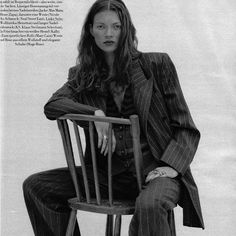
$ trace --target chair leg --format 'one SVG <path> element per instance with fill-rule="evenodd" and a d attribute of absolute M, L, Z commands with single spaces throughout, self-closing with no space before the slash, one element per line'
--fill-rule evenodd
<path fill-rule="evenodd" d="M 171 232 L 171 236 L 176 236 L 175 221 L 174 215 L 174 211 L 172 209 L 168 214 L 168 222 L 170 226 Z"/>
<path fill-rule="evenodd" d="M 75 210 L 71 210 L 70 216 L 67 228 L 66 235 L 67 236 L 73 236 L 75 226 L 76 218 L 77 211 Z"/>
<path fill-rule="evenodd" d="M 108 236 L 113 236 L 113 215 L 107 215 L 106 230 L 106 231 L 105 235 Z"/>
<path fill-rule="evenodd" d="M 116 215 L 115 222 L 114 232 L 114 236 L 120 236 L 121 228 L 121 215 Z"/>

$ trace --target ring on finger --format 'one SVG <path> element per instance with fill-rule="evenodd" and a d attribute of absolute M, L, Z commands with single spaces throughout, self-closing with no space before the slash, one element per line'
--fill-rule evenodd
<path fill-rule="evenodd" d="M 154 169 L 153 174 L 157 175 L 155 174 L 160 174 L 159 170 L 155 170 Z"/>
<path fill-rule="evenodd" d="M 165 174 L 165 172 L 160 172 L 160 176 L 166 175 Z"/>

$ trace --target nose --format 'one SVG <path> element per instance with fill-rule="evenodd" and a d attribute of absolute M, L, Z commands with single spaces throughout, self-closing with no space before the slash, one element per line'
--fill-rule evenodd
<path fill-rule="evenodd" d="M 112 37 L 113 35 L 113 31 L 111 27 L 107 27 L 105 34 L 106 37 Z"/>

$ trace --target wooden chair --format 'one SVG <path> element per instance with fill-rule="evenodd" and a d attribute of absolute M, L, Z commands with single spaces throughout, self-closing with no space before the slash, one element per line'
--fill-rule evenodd
<path fill-rule="evenodd" d="M 134 213 L 135 205 L 135 201 L 117 201 L 113 200 L 112 187 L 112 130 L 113 124 L 117 124 L 130 125 L 132 134 L 135 165 L 138 187 L 140 191 L 142 187 L 142 177 L 141 175 L 142 161 L 139 136 L 140 136 L 140 131 L 138 117 L 137 115 L 130 116 L 130 119 L 126 119 L 107 117 L 100 117 L 88 115 L 72 114 L 67 114 L 57 119 L 59 129 L 61 134 L 67 163 L 72 177 L 76 193 L 76 197 L 68 200 L 69 205 L 72 210 L 71 211 L 70 217 L 67 229 L 66 236 L 72 236 L 73 234 L 76 218 L 77 210 L 81 210 L 86 211 L 107 214 L 106 232 L 106 236 L 119 236 L 121 227 L 121 215 L 129 215 Z M 102 199 L 100 193 L 98 175 L 96 160 L 95 144 L 94 139 L 95 134 L 93 121 L 109 122 L 108 141 L 108 199 Z M 85 165 L 79 130 L 77 123 L 79 121 L 85 121 L 89 123 L 89 129 L 92 160 L 96 197 L 96 199 L 91 199 Z M 77 178 L 75 162 L 70 134 L 70 127 L 67 122 L 67 120 L 72 120 L 76 139 L 83 177 L 85 192 L 85 198 L 81 194 L 80 187 Z M 113 216 L 116 215 L 115 222 L 113 228 Z"/>

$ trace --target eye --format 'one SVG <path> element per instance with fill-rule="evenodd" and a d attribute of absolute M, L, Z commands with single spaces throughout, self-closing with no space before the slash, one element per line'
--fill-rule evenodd
<path fill-rule="evenodd" d="M 120 30 L 121 29 L 121 25 L 114 25 L 114 29 L 116 30 Z"/>
<path fill-rule="evenodd" d="M 100 30 L 104 29 L 104 26 L 102 25 L 97 25 L 96 28 Z"/>

